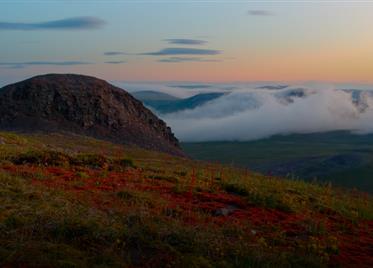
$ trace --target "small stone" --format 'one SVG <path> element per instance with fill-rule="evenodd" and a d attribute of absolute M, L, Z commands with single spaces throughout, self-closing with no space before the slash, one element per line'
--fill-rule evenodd
<path fill-rule="evenodd" d="M 216 210 L 214 213 L 215 216 L 227 216 L 233 213 L 237 208 L 233 206 L 226 206 L 228 207 L 224 207 Z"/>

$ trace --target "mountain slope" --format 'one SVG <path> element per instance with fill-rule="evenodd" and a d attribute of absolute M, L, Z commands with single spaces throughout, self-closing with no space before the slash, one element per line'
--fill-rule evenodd
<path fill-rule="evenodd" d="M 364 267 L 370 267 L 373 262 L 372 248 L 373 240 L 373 198 L 355 191 L 348 192 L 332 187 L 262 175 L 249 171 L 211 163 L 205 163 L 76 135 L 48 134 L 23 135 L 0 131 L 0 267 L 163 267 L 168 264 L 172 267 Z"/>
<path fill-rule="evenodd" d="M 199 106 L 201 106 L 208 102 L 218 98 L 224 95 L 226 93 L 202 93 L 185 99 L 167 100 L 157 100 L 145 98 L 141 98 L 141 96 L 138 96 L 139 100 L 143 101 L 144 104 L 154 109 L 158 112 L 163 114 L 172 113 L 184 110 L 193 109 Z"/>
<path fill-rule="evenodd" d="M 183 155 L 177 140 L 167 125 L 128 93 L 121 89 L 117 88 L 102 80 L 87 76 L 68 74 L 50 74 L 35 77 L 15 84 L 6 86 L 0 90 L 0 129 L 5 129 L 25 131 L 65 131 L 92 136 L 126 144 L 131 144 L 150 149 L 162 151 L 174 154 Z"/>
<path fill-rule="evenodd" d="M 366 192 L 373 193 L 373 159 L 372 155 L 373 149 L 373 134 L 359 135 L 353 134 L 347 131 L 332 132 L 304 134 L 280 135 L 261 140 L 236 142 L 231 141 L 219 142 L 186 143 L 182 144 L 184 151 L 194 159 L 209 161 L 216 161 L 228 164 L 232 164 L 242 167 L 246 167 L 259 172 L 276 176 L 300 178 L 304 180 L 318 180 L 324 182 L 330 182 L 341 187 L 352 188 L 356 188 Z"/>
<path fill-rule="evenodd" d="M 131 95 L 140 100 L 145 101 L 170 101 L 179 100 L 179 98 L 173 96 L 165 93 L 154 91 L 149 91 L 151 90 L 147 91 L 139 91 L 131 93 Z"/>

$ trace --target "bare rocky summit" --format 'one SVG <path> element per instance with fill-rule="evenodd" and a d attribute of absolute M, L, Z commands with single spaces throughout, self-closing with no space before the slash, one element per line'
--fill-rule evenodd
<path fill-rule="evenodd" d="M 119 143 L 136 145 L 148 149 L 160 151 L 176 155 L 184 155 L 177 140 L 169 127 L 141 103 L 125 91 L 97 78 L 87 76 L 71 74 L 49 74 L 39 76 L 14 84 L 3 87 L 0 91 L 0 129 L 27 132 L 68 132 L 95 137 Z"/>

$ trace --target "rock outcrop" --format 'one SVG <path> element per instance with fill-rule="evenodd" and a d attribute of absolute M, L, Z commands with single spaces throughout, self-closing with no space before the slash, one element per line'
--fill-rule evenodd
<path fill-rule="evenodd" d="M 49 74 L 39 76 L 14 84 L 3 87 L 0 91 L 0 129 L 28 132 L 40 131 L 45 132 L 69 132 L 112 141 L 119 143 L 136 145 L 148 149 L 160 151 L 176 155 L 184 155 L 177 140 L 169 127 L 141 103 L 125 91 L 97 78 L 87 76 L 71 74 Z"/>

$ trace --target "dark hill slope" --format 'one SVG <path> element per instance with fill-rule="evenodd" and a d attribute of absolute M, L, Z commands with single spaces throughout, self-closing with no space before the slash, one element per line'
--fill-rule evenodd
<path fill-rule="evenodd" d="M 135 98 L 140 100 L 143 101 L 175 101 L 180 99 L 178 98 L 173 96 L 165 93 L 153 91 L 139 91 L 131 93 Z"/>
<path fill-rule="evenodd" d="M 153 99 L 145 98 L 140 95 L 135 95 L 135 97 L 142 101 L 146 105 L 154 109 L 158 112 L 163 114 L 172 113 L 195 108 L 203 105 L 208 102 L 218 98 L 224 95 L 226 93 L 214 92 L 210 93 L 203 93 L 184 99 L 165 100 L 159 99 Z"/>
<path fill-rule="evenodd" d="M 144 148 L 161 151 L 178 155 L 183 155 L 177 139 L 163 121 L 158 118 L 139 101 L 123 90 L 97 78 L 71 74 L 50 74 L 35 77 L 15 84 L 6 86 L 0 90 L 0 129 L 13 130 L 28 132 L 41 131 L 53 132 L 66 131 L 95 137 L 125 144 L 133 144 Z"/>

